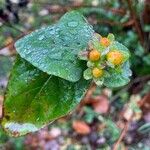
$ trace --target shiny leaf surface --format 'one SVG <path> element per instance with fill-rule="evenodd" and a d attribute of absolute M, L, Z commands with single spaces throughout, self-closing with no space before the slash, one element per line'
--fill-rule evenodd
<path fill-rule="evenodd" d="M 30 62 L 33 65 L 43 71 L 49 74 L 60 77 L 67 80 L 75 82 L 79 80 L 81 78 L 82 74 L 82 61 L 78 59 L 77 55 L 80 51 L 85 50 L 85 49 L 88 45 L 89 40 L 91 39 L 94 32 L 92 28 L 86 21 L 84 17 L 79 13 L 75 11 L 72 11 L 67 13 L 62 17 L 58 23 L 52 26 L 46 27 L 35 31 L 21 39 L 17 41 L 15 45 L 17 51 L 21 56 L 23 58 Z"/>
<path fill-rule="evenodd" d="M 111 88 L 116 87 L 118 87 L 126 85 L 130 80 L 129 76 L 130 77 L 132 73 L 133 72 L 131 72 L 129 63 L 128 61 L 126 62 L 122 65 L 122 67 L 117 70 L 113 68 L 111 68 L 108 70 L 109 76 L 106 76 L 104 79 L 104 85 Z"/>
<path fill-rule="evenodd" d="M 5 97 L 4 106 L 4 116 L 2 122 L 3 127 L 10 135 L 17 136 L 23 135 L 27 133 L 36 131 L 45 125 L 51 122 L 60 117 L 65 115 L 71 111 L 80 101 L 84 95 L 89 84 L 86 80 L 82 79 L 77 82 L 70 82 L 66 80 L 50 75 L 41 71 L 30 64 L 25 60 L 19 57 L 18 57 L 14 66 L 12 72 L 7 89 Z"/>

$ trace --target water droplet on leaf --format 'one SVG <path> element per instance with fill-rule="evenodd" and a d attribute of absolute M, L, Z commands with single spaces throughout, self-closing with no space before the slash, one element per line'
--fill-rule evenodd
<path fill-rule="evenodd" d="M 42 40 L 44 39 L 44 35 L 40 35 L 42 36 L 38 36 L 40 37 L 37 39 Z"/>
<path fill-rule="evenodd" d="M 70 27 L 74 27 L 78 26 L 78 22 L 74 21 L 72 21 L 68 23 L 69 28 Z"/>

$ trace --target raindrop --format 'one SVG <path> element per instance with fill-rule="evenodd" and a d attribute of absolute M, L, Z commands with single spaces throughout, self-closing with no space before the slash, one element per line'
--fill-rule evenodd
<path fill-rule="evenodd" d="M 56 34 L 56 37 L 59 37 L 59 34 Z"/>
<path fill-rule="evenodd" d="M 60 30 L 58 27 L 54 30 L 57 32 Z"/>
<path fill-rule="evenodd" d="M 44 39 L 44 35 L 40 35 L 42 36 L 38 36 L 40 37 L 37 39 L 42 40 Z"/>
<path fill-rule="evenodd" d="M 78 26 L 78 22 L 74 21 L 70 22 L 68 24 L 69 27 L 74 27 Z"/>
<path fill-rule="evenodd" d="M 53 28 L 50 32 L 51 35 L 54 35 L 56 32 Z"/>

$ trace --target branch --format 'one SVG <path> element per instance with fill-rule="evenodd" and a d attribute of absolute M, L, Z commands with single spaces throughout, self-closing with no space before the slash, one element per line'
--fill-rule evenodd
<path fill-rule="evenodd" d="M 103 19 L 97 21 L 97 23 L 103 24 L 107 24 L 111 26 L 119 26 L 126 27 L 133 26 L 134 22 L 133 20 L 130 20 L 124 23 L 117 22 L 110 20 L 101 20 Z"/>
<path fill-rule="evenodd" d="M 118 150 L 118 148 L 121 142 L 125 136 L 128 130 L 130 123 L 132 119 L 132 116 L 125 124 L 125 125 L 119 138 L 115 144 L 114 145 L 113 150 Z"/>
<path fill-rule="evenodd" d="M 123 129 L 118 140 L 117 141 L 114 145 L 113 150 L 118 150 L 118 148 L 121 142 L 126 135 L 127 132 L 131 121 L 132 121 L 133 116 L 134 118 L 134 112 L 129 119 L 130 120 L 127 120 Z M 138 104 L 139 107 L 142 107 L 147 99 L 149 99 L 150 95 L 150 93 L 146 94 L 143 98 Z"/>
<path fill-rule="evenodd" d="M 137 19 L 137 17 L 135 13 L 135 11 L 132 4 L 131 0 L 127 0 L 128 5 L 131 16 L 134 21 L 135 28 L 137 32 L 142 45 L 144 46 L 144 34 L 142 30 L 141 26 Z"/>
<path fill-rule="evenodd" d="M 150 75 L 144 75 L 146 76 L 138 77 L 132 80 L 129 84 L 119 91 L 118 91 L 116 95 L 115 95 L 111 98 L 111 102 L 112 102 L 117 99 L 120 95 L 120 93 L 121 93 L 130 89 L 135 83 L 140 83 L 138 82 L 142 83 L 146 81 L 150 80 Z"/>
<path fill-rule="evenodd" d="M 3 114 L 3 96 L 0 95 L 0 120 L 2 118 Z"/>

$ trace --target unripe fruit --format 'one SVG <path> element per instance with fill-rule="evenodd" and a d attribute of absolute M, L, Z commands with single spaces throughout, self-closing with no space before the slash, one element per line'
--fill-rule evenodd
<path fill-rule="evenodd" d="M 105 57 L 107 57 L 107 61 L 108 61 L 114 65 L 119 65 L 123 63 L 123 54 L 121 52 L 114 50 L 116 51 L 112 51 L 108 52 L 107 56 Z"/>
<path fill-rule="evenodd" d="M 99 51 L 95 50 L 92 50 L 89 54 L 89 60 L 94 61 L 95 61 L 99 60 L 101 55 Z"/>
<path fill-rule="evenodd" d="M 103 36 L 100 40 L 100 44 L 105 47 L 108 47 L 110 44 L 110 40 L 108 38 L 104 37 Z"/>
<path fill-rule="evenodd" d="M 92 71 L 93 76 L 96 78 L 98 78 L 102 76 L 103 74 L 103 70 L 95 67 Z"/>

